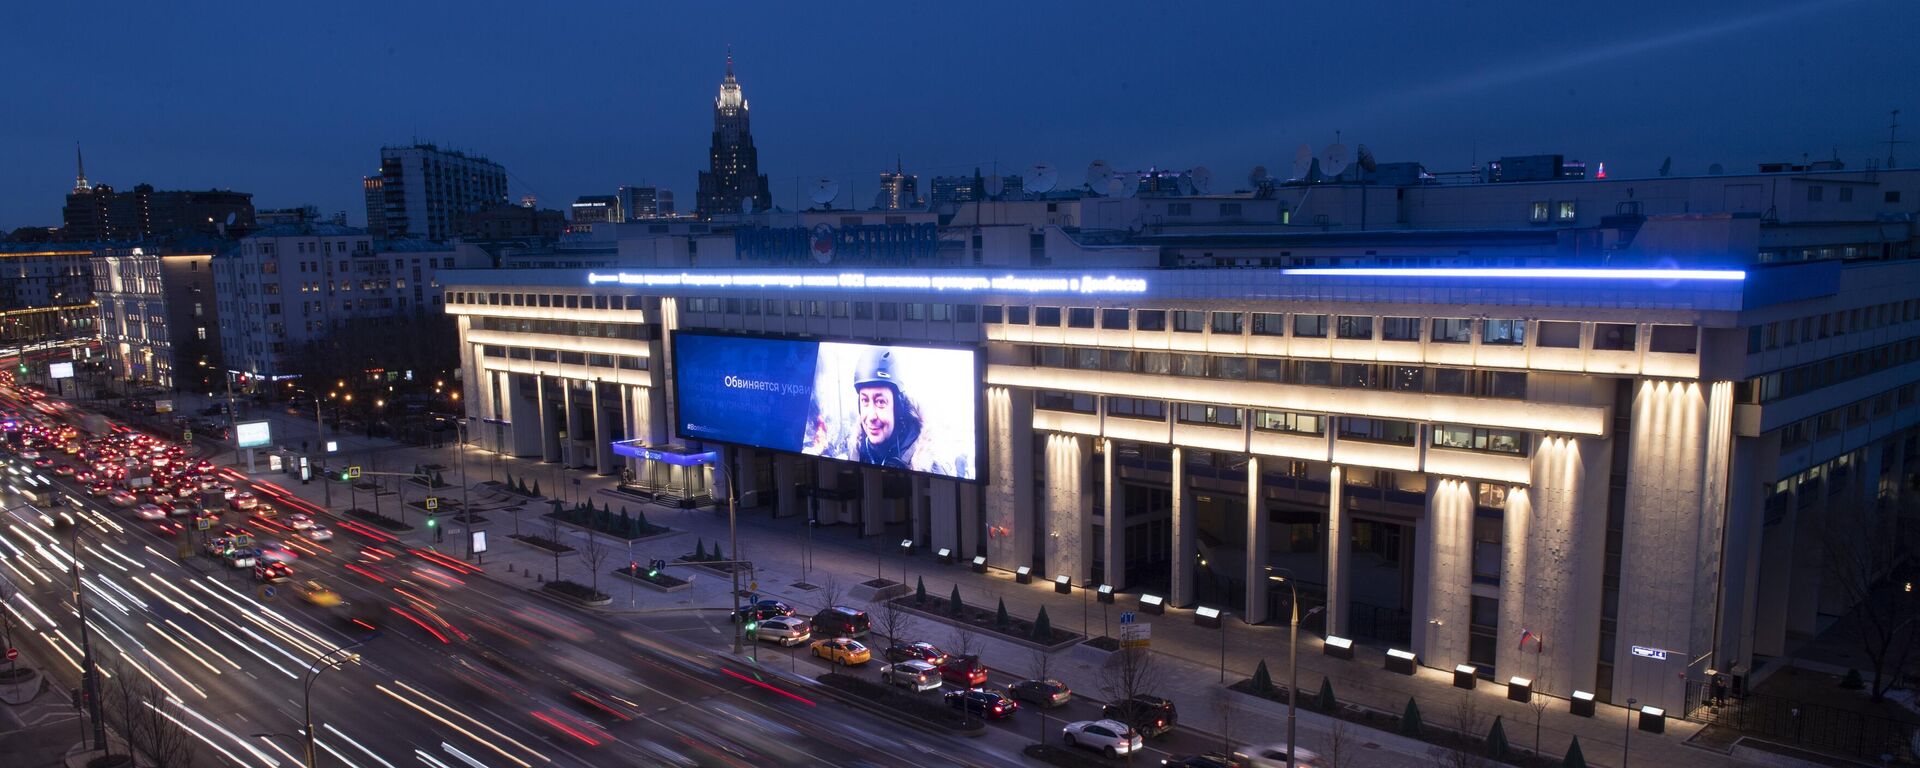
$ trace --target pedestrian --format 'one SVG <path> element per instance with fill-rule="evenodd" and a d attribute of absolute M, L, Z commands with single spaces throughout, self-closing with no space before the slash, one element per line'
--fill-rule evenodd
<path fill-rule="evenodd" d="M 1726 687 L 1725 676 L 1716 674 L 1712 679 L 1710 688 L 1711 694 L 1711 700 L 1716 707 L 1725 705 Z"/>

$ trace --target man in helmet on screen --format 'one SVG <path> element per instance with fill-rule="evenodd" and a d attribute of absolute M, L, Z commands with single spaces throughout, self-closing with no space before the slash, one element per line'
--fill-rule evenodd
<path fill-rule="evenodd" d="M 925 422 L 916 403 L 905 393 L 897 377 L 893 350 L 877 347 L 865 352 L 855 373 L 854 382 L 857 410 L 856 434 L 852 438 L 848 457 L 868 464 L 940 474 L 950 474 L 950 467 L 935 458 L 924 433 Z"/>

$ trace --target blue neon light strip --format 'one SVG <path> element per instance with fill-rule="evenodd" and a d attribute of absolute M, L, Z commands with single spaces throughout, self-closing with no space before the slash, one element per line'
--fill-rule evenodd
<path fill-rule="evenodd" d="M 610 447 L 616 455 L 662 462 L 674 466 L 695 466 L 715 464 L 719 458 L 717 452 L 706 452 L 690 454 L 684 454 L 658 450 L 642 445 L 636 440 L 610 442 Z"/>
<path fill-rule="evenodd" d="M 1467 278 L 1545 279 L 1743 281 L 1747 274 L 1741 270 L 1566 268 L 1290 268 L 1282 270 L 1283 274 L 1293 276 L 1374 277 L 1444 277 Z"/>

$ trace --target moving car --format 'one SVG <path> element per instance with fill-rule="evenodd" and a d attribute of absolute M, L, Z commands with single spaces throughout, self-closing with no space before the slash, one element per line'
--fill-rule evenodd
<path fill-rule="evenodd" d="M 857 641 L 845 638 L 827 638 L 814 641 L 809 648 L 813 656 L 825 659 L 832 663 L 845 666 L 854 666 L 867 663 L 871 658 L 871 652 L 865 645 Z"/>
<path fill-rule="evenodd" d="M 945 700 L 949 706 L 990 719 L 1001 719 L 1009 717 L 1019 709 L 1019 704 L 999 692 L 978 688 L 945 693 Z"/>
<path fill-rule="evenodd" d="M 812 631 L 814 635 L 822 637 L 863 637 L 871 630 L 871 621 L 866 613 L 857 609 L 845 606 L 832 606 L 821 611 L 812 618 Z"/>
<path fill-rule="evenodd" d="M 943 679 L 961 688 L 968 688 L 984 685 L 988 677 L 988 670 L 980 661 L 978 656 L 959 656 L 950 659 L 945 663 L 938 666 Z"/>
<path fill-rule="evenodd" d="M 168 517 L 168 511 L 164 508 L 157 504 L 151 503 L 142 503 L 136 507 L 134 513 L 136 517 L 142 520 L 151 521 L 164 519 Z"/>
<path fill-rule="evenodd" d="M 305 530 L 312 527 L 314 523 L 311 517 L 303 513 L 296 513 L 286 517 L 285 524 L 297 531 Z"/>
<path fill-rule="evenodd" d="M 775 641 L 784 646 L 791 647 L 807 642 L 811 637 L 810 625 L 806 620 L 789 616 L 778 616 L 760 620 L 752 630 L 752 639 Z"/>
<path fill-rule="evenodd" d="M 237 491 L 228 499 L 237 509 L 246 510 L 256 507 L 259 503 L 258 497 L 250 491 Z"/>
<path fill-rule="evenodd" d="M 331 540 L 334 534 L 332 530 L 326 526 L 315 523 L 300 532 L 301 535 L 312 541 L 318 542 Z"/>
<path fill-rule="evenodd" d="M 1076 721 L 1063 727 L 1063 740 L 1069 747 L 1078 747 L 1099 751 L 1110 759 L 1134 752 L 1144 747 L 1144 738 L 1125 724 L 1114 720 L 1103 719 L 1090 721 Z"/>
<path fill-rule="evenodd" d="M 908 660 L 881 666 L 881 678 L 883 682 L 910 688 L 916 691 L 926 691 L 940 688 L 942 684 L 937 668 L 928 662 L 917 660 Z"/>
<path fill-rule="evenodd" d="M 1171 701 L 1157 696 L 1137 695 L 1128 700 L 1107 704 L 1102 711 L 1102 718 L 1119 721 L 1128 724 L 1147 738 L 1155 738 L 1172 731 L 1178 723 L 1177 710 Z"/>
<path fill-rule="evenodd" d="M 168 536 L 174 536 L 178 535 L 184 531 L 185 527 L 181 522 L 174 520 L 164 519 L 155 522 L 155 530 L 158 534 Z"/>
<path fill-rule="evenodd" d="M 328 608 L 338 605 L 342 602 L 341 596 L 325 584 L 316 580 L 306 580 L 296 584 L 293 588 L 300 596 L 302 600 L 317 607 Z"/>
<path fill-rule="evenodd" d="M 1197 755 L 1172 755 L 1161 761 L 1161 765 L 1171 768 L 1243 768 L 1228 756 L 1217 753 L 1206 753 Z"/>
<path fill-rule="evenodd" d="M 1056 707 L 1066 704 L 1072 697 L 1071 690 L 1061 681 L 1054 679 L 1028 679 L 1015 682 L 1007 686 L 1008 694 L 1016 700 L 1033 703 L 1046 707 Z"/>
<path fill-rule="evenodd" d="M 123 507 L 129 507 L 137 503 L 137 497 L 131 492 L 124 490 L 113 490 L 107 496 L 107 500 L 116 506 Z"/>
<path fill-rule="evenodd" d="M 275 561 L 273 562 L 259 562 L 253 566 L 255 579 L 262 582 L 272 583 L 284 581 L 290 578 L 292 574 L 292 568 L 288 563 Z"/>
<path fill-rule="evenodd" d="M 224 558 L 228 567 L 235 569 L 254 567 L 258 564 L 258 557 L 252 549 L 235 548 L 225 552 Z"/>
<path fill-rule="evenodd" d="M 924 661 L 937 667 L 950 660 L 950 655 L 929 642 L 914 642 L 910 643 L 896 643 L 888 647 L 883 655 L 889 662 L 896 663 L 909 660 Z"/>
<path fill-rule="evenodd" d="M 1284 742 L 1264 745 L 1244 747 L 1235 751 L 1233 756 L 1236 763 L 1250 768 L 1285 768 L 1288 763 L 1289 745 Z M 1293 755 L 1293 765 L 1308 768 L 1317 768 L 1325 764 L 1319 755 L 1305 748 L 1292 749 Z"/>

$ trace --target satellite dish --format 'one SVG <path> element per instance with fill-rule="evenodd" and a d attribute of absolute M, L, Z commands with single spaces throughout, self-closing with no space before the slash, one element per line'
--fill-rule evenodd
<path fill-rule="evenodd" d="M 1059 173 L 1054 167 L 1048 164 L 1042 163 L 1031 166 L 1028 170 L 1025 188 L 1029 191 L 1038 194 L 1044 194 L 1052 190 L 1057 186 L 1059 179 Z"/>
<path fill-rule="evenodd" d="M 237 212 L 229 212 L 226 217 L 225 222 L 225 226 L 230 227 L 234 226 L 237 219 Z"/>
<path fill-rule="evenodd" d="M 1724 167 L 1719 163 L 1714 163 L 1709 166 L 1708 173 L 1711 175 L 1720 175 L 1724 173 Z"/>
<path fill-rule="evenodd" d="M 1377 162 L 1371 150 L 1366 145 L 1362 144 L 1358 146 L 1357 155 L 1357 162 L 1360 168 L 1367 173 L 1373 173 L 1377 168 Z"/>
<path fill-rule="evenodd" d="M 1185 196 L 1194 194 L 1194 188 L 1190 176 L 1183 174 L 1176 178 L 1176 185 L 1180 195 Z"/>
<path fill-rule="evenodd" d="M 1095 160 L 1088 166 L 1086 174 L 1086 184 L 1096 192 L 1107 189 L 1113 176 L 1113 172 L 1111 166 L 1103 160 Z"/>
<path fill-rule="evenodd" d="M 989 198 L 998 198 L 1004 190 L 1005 184 L 1003 177 L 998 174 L 989 175 L 985 180 L 985 192 Z"/>
<path fill-rule="evenodd" d="M 1196 194 L 1206 194 L 1210 191 L 1212 182 L 1212 173 L 1206 166 L 1197 166 L 1190 171 L 1188 175 L 1192 188 Z"/>
<path fill-rule="evenodd" d="M 1117 195 L 1122 198 L 1131 198 L 1136 196 L 1139 186 L 1139 176 L 1134 173 L 1125 173 L 1114 176 L 1114 182 L 1117 186 Z"/>
<path fill-rule="evenodd" d="M 810 199 L 816 204 L 830 209 L 833 201 L 837 198 L 840 191 L 840 186 L 838 182 L 830 178 L 823 177 L 816 180 L 810 193 Z"/>
<path fill-rule="evenodd" d="M 1291 180 L 1306 180 L 1311 170 L 1312 162 L 1314 158 L 1311 148 L 1304 142 L 1297 147 L 1293 160 Z"/>
<path fill-rule="evenodd" d="M 753 214 L 755 206 L 755 201 L 752 196 L 742 197 L 741 208 L 741 214 Z"/>
<path fill-rule="evenodd" d="M 1337 178 L 1350 164 L 1349 152 L 1346 146 L 1339 143 L 1335 143 L 1326 147 L 1321 153 L 1320 162 L 1322 174 L 1328 177 Z"/>
<path fill-rule="evenodd" d="M 1256 165 L 1250 171 L 1248 175 L 1248 183 L 1253 187 L 1258 188 L 1271 182 L 1271 176 L 1267 169 L 1264 165 Z"/>

